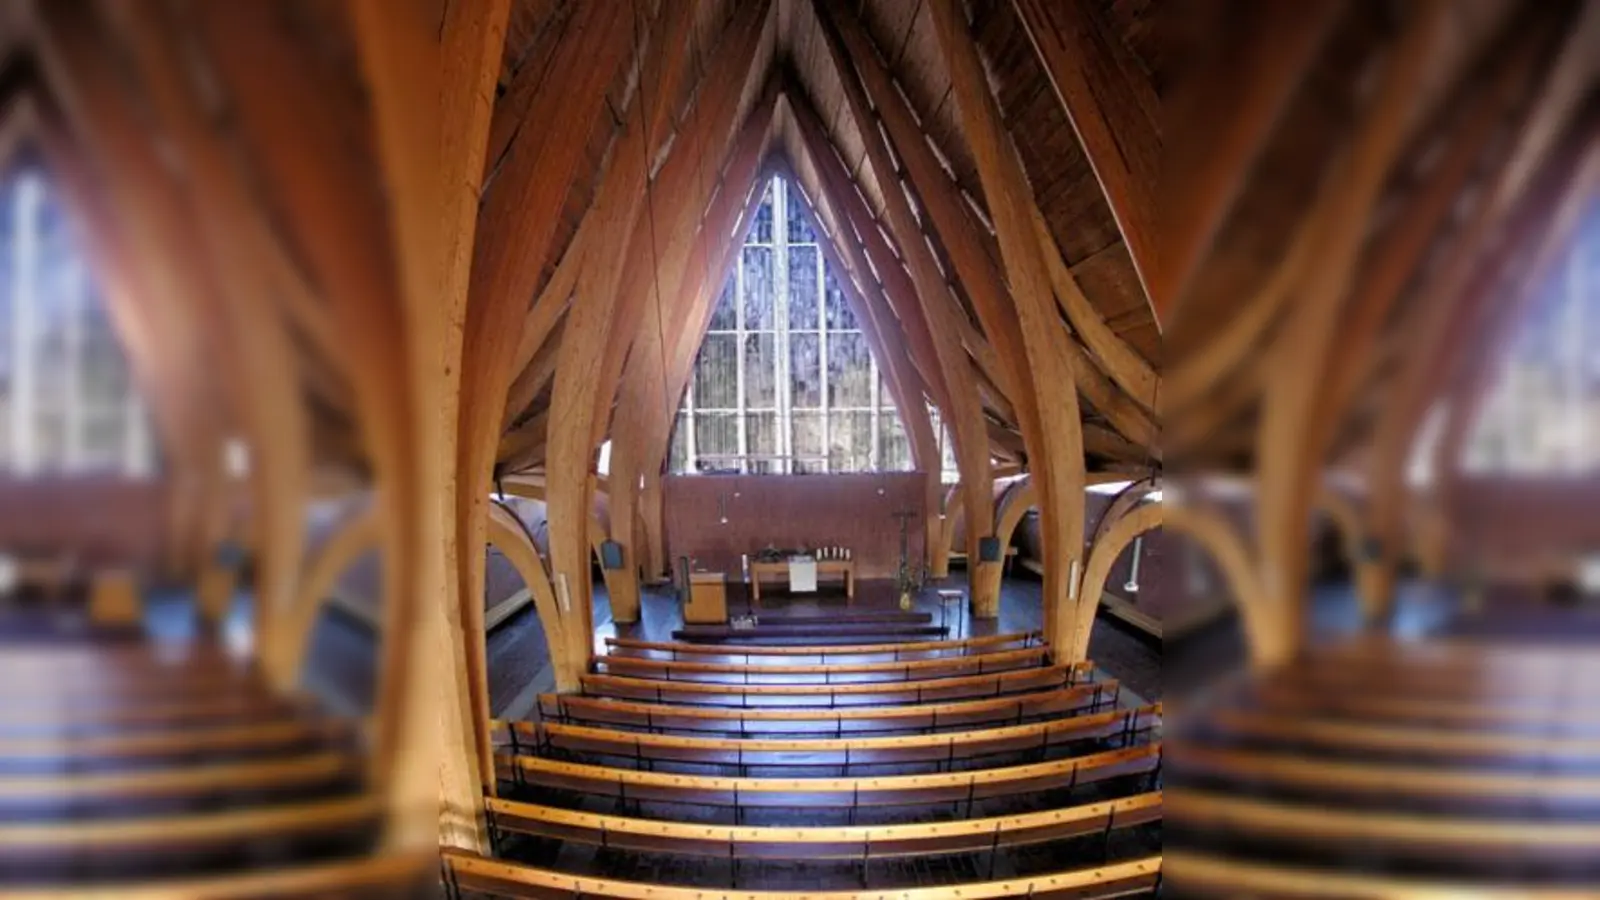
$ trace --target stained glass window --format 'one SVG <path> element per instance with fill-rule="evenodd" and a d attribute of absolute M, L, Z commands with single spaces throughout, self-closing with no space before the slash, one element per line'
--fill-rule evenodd
<path fill-rule="evenodd" d="M 909 446 L 901 420 L 855 316 L 824 257 L 808 200 L 796 185 L 776 175 L 768 182 L 739 259 L 714 310 L 675 429 L 668 469 L 674 473 L 727 472 L 783 474 L 911 469 Z"/>
<path fill-rule="evenodd" d="M 22 476 L 95 472 L 145 477 L 153 469 L 153 445 L 143 408 L 135 391 L 126 360 L 91 275 L 69 231 L 60 204 L 43 172 L 23 167 L 0 178 L 0 471 Z"/>

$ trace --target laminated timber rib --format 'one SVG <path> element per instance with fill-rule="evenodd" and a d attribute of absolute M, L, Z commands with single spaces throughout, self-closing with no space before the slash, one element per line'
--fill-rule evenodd
<path fill-rule="evenodd" d="M 1051 642 L 1060 648 L 1074 645 L 1069 630 L 1077 618 L 1074 605 L 1099 602 L 1081 597 L 1078 591 L 1083 546 L 1085 470 L 1080 414 L 1075 391 L 1052 391 L 1057 386 L 1077 383 L 1067 347 L 1069 339 L 1051 297 L 1049 274 L 1030 218 L 1037 203 L 986 82 L 981 62 L 962 11 L 953 0 L 932 0 L 930 7 L 942 53 L 951 74 L 953 100 L 959 108 L 977 162 L 1022 329 L 1037 418 L 1034 433 L 1028 433 L 1029 421 L 1024 420 L 1024 438 L 1028 441 L 1034 482 L 1041 496 L 1045 571 L 1045 622 Z M 1042 402 L 1054 393 L 1055 402 Z"/>
<path fill-rule="evenodd" d="M 590 213 L 601 229 L 578 278 L 553 385 L 546 462 L 550 519 L 550 558 L 564 608 L 570 604 L 574 658 L 588 658 L 591 641 L 592 605 L 587 530 L 594 495 L 592 470 L 604 423 L 595 411 L 602 395 L 608 410 L 615 385 L 601 385 L 606 347 L 615 337 L 619 301 L 637 309 L 642 297 L 621 298 L 622 258 L 645 249 L 633 247 L 634 227 L 650 189 L 648 163 L 674 114 L 671 103 L 688 71 L 690 58 L 681 51 L 685 40 L 671 37 L 690 27 L 692 9 L 667 5 L 659 15 L 661 29 L 644 50 L 639 85 Z M 743 4 L 730 28 L 750 49 L 734 47 L 717 56 L 699 81 L 703 91 L 737 89 L 749 75 L 748 63 L 768 15 L 766 3 Z M 696 128 L 710 128 L 709 117 L 694 122 Z"/>

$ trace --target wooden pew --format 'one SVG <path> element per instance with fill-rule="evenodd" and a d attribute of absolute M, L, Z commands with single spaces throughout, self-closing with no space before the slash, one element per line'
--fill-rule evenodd
<path fill-rule="evenodd" d="M 751 661 L 750 657 L 814 657 L 825 664 L 829 659 L 886 656 L 896 661 L 939 655 L 957 655 L 974 652 L 982 652 L 1016 645 L 1025 647 L 1043 644 L 1042 632 L 1030 632 L 989 635 L 955 640 L 824 646 L 816 647 L 799 645 L 762 646 L 758 645 L 722 646 L 681 642 L 664 642 L 614 637 L 605 638 L 608 650 L 612 655 L 644 656 L 651 653 L 663 653 L 674 659 L 684 656 L 712 656 Z"/>
<path fill-rule="evenodd" d="M 1045 646 L 944 658 L 898 661 L 782 665 L 676 661 L 604 656 L 595 659 L 596 671 L 622 676 L 717 683 L 764 684 L 840 684 L 885 681 L 907 681 L 1033 668 L 1048 664 L 1050 652 Z"/>
<path fill-rule="evenodd" d="M 583 694 L 664 703 L 670 702 L 743 707 L 766 706 L 825 707 L 901 704 L 990 697 L 1070 686 L 1090 680 L 1094 674 L 1093 665 L 1087 662 L 1064 666 L 1038 667 L 1000 673 L 918 681 L 829 685 L 737 685 L 640 679 L 601 674 L 585 674 L 580 678 Z"/>
<path fill-rule="evenodd" d="M 1208 716 L 1208 726 L 1221 733 L 1248 739 L 1378 755 L 1403 755 L 1438 761 L 1491 760 L 1523 763 L 1600 765 L 1600 739 L 1480 732 L 1351 722 L 1278 714 L 1225 710 Z"/>
<path fill-rule="evenodd" d="M 319 841 L 332 834 L 354 835 L 375 827 L 385 807 L 378 796 L 355 796 L 335 799 L 204 813 L 79 821 L 0 823 L 0 874 L 8 866 L 79 865 L 89 857 L 102 864 L 109 858 L 124 859 L 136 857 L 142 865 L 157 865 L 162 858 L 178 857 L 237 844 L 307 840 Z"/>
<path fill-rule="evenodd" d="M 785 739 L 745 739 L 658 735 L 558 724 L 513 723 L 513 730 L 547 756 L 552 751 L 601 754 L 644 762 L 667 761 L 740 766 L 843 766 L 917 762 L 943 764 L 1002 753 L 1040 751 L 1085 740 L 1121 737 L 1127 741 L 1158 723 L 1162 709 L 1155 705 L 1022 725 L 962 732 L 884 737 Z"/>
<path fill-rule="evenodd" d="M 1310 846 L 1337 854 L 1343 849 L 1364 848 L 1386 857 L 1453 863 L 1517 861 L 1527 863 L 1535 861 L 1595 862 L 1595 848 L 1600 846 L 1600 824 L 1569 821 L 1534 821 L 1340 810 L 1320 805 L 1293 804 L 1242 798 L 1184 788 L 1172 788 L 1175 827 L 1212 836 L 1246 837 L 1279 845 Z"/>
<path fill-rule="evenodd" d="M 861 643 L 863 638 L 880 642 L 940 638 L 948 635 L 948 629 L 944 626 L 900 624 L 856 624 L 847 623 L 836 625 L 816 624 L 810 625 L 757 625 L 746 628 L 738 628 L 728 625 L 690 625 L 672 632 L 673 639 L 711 643 L 739 642 L 778 639 L 808 640 L 813 643 Z"/>
<path fill-rule="evenodd" d="M 196 878 L 164 879 L 112 886 L 66 886 L 6 889 L 7 900 L 189 900 L 302 900 L 309 897 L 368 897 L 401 898 L 428 895 L 416 893 L 437 881 L 436 853 L 390 853 L 381 855 L 254 872 Z"/>
<path fill-rule="evenodd" d="M 147 802 L 194 803 L 247 794 L 251 796 L 334 786 L 349 782 L 362 774 L 361 760 L 352 755 L 334 752 L 320 752 L 273 759 L 217 763 L 176 768 L 125 772 L 94 772 L 39 776 L 0 776 L 0 816 L 65 809 L 80 813 L 87 807 Z"/>
<path fill-rule="evenodd" d="M 1593 889 L 1527 884 L 1506 884 L 1374 875 L 1291 866 L 1267 865 L 1222 858 L 1188 851 L 1169 850 L 1164 853 L 1164 864 L 1187 895 L 1236 898 L 1242 896 L 1292 898 L 1299 900 L 1477 900 L 1593 900 Z"/>
<path fill-rule="evenodd" d="M 615 798 L 621 801 L 658 802 L 721 807 L 737 810 L 757 808 L 823 808 L 847 810 L 869 807 L 965 803 L 970 818 L 973 803 L 994 798 L 1065 789 L 1119 777 L 1152 774 L 1160 767 L 1162 748 L 1159 743 L 1025 765 L 1000 768 L 930 774 L 857 778 L 742 778 L 662 773 L 570 763 L 540 757 L 499 755 L 496 762 L 501 779 L 521 785 Z"/>
<path fill-rule="evenodd" d="M 56 738 L 0 738 L 0 774 L 17 774 L 28 771 L 57 772 L 69 765 L 152 763 L 171 760 L 204 759 L 216 755 L 247 755 L 275 751 L 282 752 L 351 739 L 352 724 L 335 720 L 289 720 L 278 722 L 252 723 L 150 732 Z"/>
<path fill-rule="evenodd" d="M 1178 771 L 1186 777 L 1200 776 L 1327 796 L 1396 799 L 1441 803 L 1451 806 L 1500 806 L 1526 810 L 1534 803 L 1544 808 L 1600 807 L 1600 776 L 1583 776 L 1548 773 L 1533 774 L 1499 771 L 1461 771 L 1421 765 L 1388 765 L 1380 763 L 1301 758 L 1297 756 L 1188 745 L 1177 756 Z"/>
<path fill-rule="evenodd" d="M 286 718 L 302 711 L 296 702 L 260 692 L 239 696 L 232 695 L 188 697 L 123 704 L 94 703 L 51 706 L 33 704 L 0 706 L 0 738 L 48 735 L 61 735 L 112 730 L 132 730 L 218 724 L 224 721 L 242 721 L 258 722 Z"/>
<path fill-rule="evenodd" d="M 611 849 L 718 858 L 857 861 L 917 855 L 971 853 L 1097 834 L 1108 835 L 1113 830 L 1161 821 L 1163 797 L 1157 792 L 1064 808 L 1008 816 L 903 825 L 821 827 L 729 826 L 679 823 L 582 812 L 488 797 L 485 804 L 491 829 L 584 843 Z"/>
<path fill-rule="evenodd" d="M 571 875 L 483 857 L 453 849 L 442 851 L 447 881 L 455 891 L 470 890 L 517 898 L 585 898 L 589 900 L 892 900 L 950 900 L 954 895 L 966 900 L 999 900 L 1003 898 L 1029 897 L 1033 900 L 1061 900 L 1117 897 L 1155 889 L 1162 875 L 1162 857 L 1154 856 L 1085 869 L 1009 880 L 934 887 L 896 889 L 889 893 L 879 890 L 782 892 L 778 891 L 733 891 L 628 882 Z"/>
<path fill-rule="evenodd" d="M 971 701 L 915 705 L 829 709 L 752 709 L 647 703 L 576 695 L 543 694 L 538 697 L 539 718 L 545 721 L 641 729 L 652 732 L 789 733 L 841 736 L 879 732 L 934 731 L 1004 723 L 1020 723 L 1032 719 L 1100 711 L 1102 706 L 1115 707 L 1120 697 L 1120 682 L 1109 679 L 1073 687 Z"/>
<path fill-rule="evenodd" d="M 1576 705 L 1550 698 L 1493 698 L 1485 700 L 1439 700 L 1367 692 L 1306 690 L 1287 684 L 1273 683 L 1255 686 L 1250 696 L 1252 700 L 1269 710 L 1324 713 L 1340 717 L 1449 727 L 1506 730 L 1528 729 L 1547 734 L 1600 734 L 1600 700 L 1584 705 Z"/>

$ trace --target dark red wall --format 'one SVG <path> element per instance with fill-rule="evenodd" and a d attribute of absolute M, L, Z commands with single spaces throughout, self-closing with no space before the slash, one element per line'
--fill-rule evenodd
<path fill-rule="evenodd" d="M 0 549 L 23 554 L 69 553 L 87 566 L 131 566 L 149 573 L 160 568 L 168 525 L 167 497 L 164 483 L 158 480 L 136 480 L 107 476 L 17 479 L 0 475 Z"/>
<path fill-rule="evenodd" d="M 897 510 L 914 513 L 908 524 L 908 558 L 915 561 L 923 559 L 923 476 L 916 472 L 790 476 L 688 475 L 664 479 L 667 548 L 672 560 L 688 554 L 704 565 L 737 574 L 741 554 L 752 554 L 770 544 L 782 548 L 824 545 L 850 546 L 859 578 L 890 578 L 899 565 L 900 533 Z M 727 523 L 720 521 L 725 508 Z"/>

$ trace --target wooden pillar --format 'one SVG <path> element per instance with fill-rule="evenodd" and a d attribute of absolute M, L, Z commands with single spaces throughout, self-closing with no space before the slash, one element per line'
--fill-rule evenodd
<path fill-rule="evenodd" d="M 1050 277 L 1032 221 L 1037 204 L 992 95 L 964 16 L 954 0 L 932 0 L 930 6 L 941 51 L 951 74 L 953 96 L 973 150 L 995 228 L 1022 333 L 1032 398 L 1036 399 L 1035 416 L 1022 418 L 1030 465 L 1041 502 L 1041 530 L 1045 567 L 1045 618 L 1054 646 L 1069 643 L 1072 606 L 1088 601 L 1077 596 L 1076 581 L 1081 577 L 1086 473 L 1077 393 L 1059 387 L 1077 383 L 1068 345 L 1070 340 L 1052 298 Z"/>

